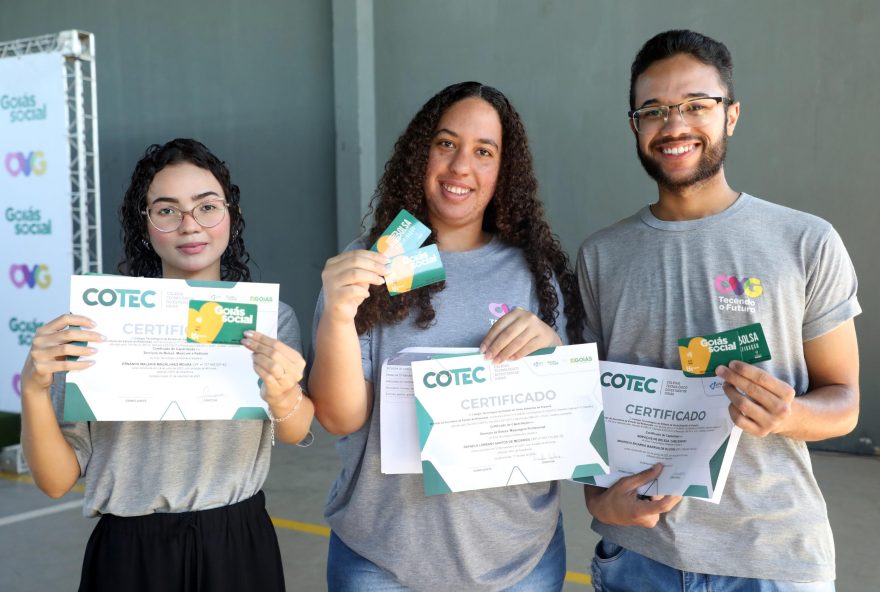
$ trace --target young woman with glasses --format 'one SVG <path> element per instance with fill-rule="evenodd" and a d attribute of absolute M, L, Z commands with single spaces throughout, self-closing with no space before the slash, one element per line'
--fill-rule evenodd
<path fill-rule="evenodd" d="M 64 372 L 83 369 L 100 362 L 101 330 L 87 317 L 65 314 L 38 328 L 22 372 L 22 444 L 37 485 L 52 498 L 62 497 L 82 477 L 85 481 L 84 514 L 101 517 L 87 545 L 79 590 L 165 591 L 170 590 L 284 590 L 284 582 L 277 537 L 266 510 L 261 489 L 270 466 L 272 421 L 90 422 L 60 422 L 64 393 Z M 119 211 L 125 252 L 118 270 L 125 275 L 182 279 L 249 281 L 248 256 L 243 240 L 244 222 L 239 204 L 240 193 L 224 163 L 196 140 L 179 139 L 150 147 L 136 166 Z M 298 323 L 292 308 L 280 303 L 277 340 L 254 331 L 242 343 L 253 352 L 254 378 L 261 380 L 261 393 L 277 423 L 274 432 L 281 441 L 296 443 L 308 436 L 314 408 L 299 386 L 304 367 Z"/>

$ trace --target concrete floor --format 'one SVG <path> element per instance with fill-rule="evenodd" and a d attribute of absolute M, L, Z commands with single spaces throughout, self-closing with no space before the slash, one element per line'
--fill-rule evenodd
<path fill-rule="evenodd" d="M 76 590 L 83 550 L 95 521 L 83 519 L 76 501 L 82 497 L 81 488 L 54 502 L 40 493 L 27 477 L 16 479 L 9 475 L 0 476 L 0 590 L 14 592 Z M 281 445 L 276 449 L 269 478 L 265 487 L 270 513 L 275 519 L 284 561 L 288 590 L 317 591 L 325 589 L 324 578 L 327 537 L 322 520 L 323 500 L 338 468 L 332 437 L 320 431 L 313 446 L 305 450 Z M 880 590 L 880 458 L 817 452 L 812 454 L 815 472 L 826 497 L 837 548 L 838 592 L 868 592 Z M 588 592 L 589 563 L 597 537 L 590 529 L 579 485 L 565 483 L 563 498 L 570 577 L 564 588 L 565 592 Z M 26 512 L 59 510 L 31 517 Z"/>

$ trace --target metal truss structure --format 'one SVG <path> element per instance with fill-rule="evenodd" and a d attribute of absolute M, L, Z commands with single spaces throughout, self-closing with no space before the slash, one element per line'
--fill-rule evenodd
<path fill-rule="evenodd" d="M 73 264 L 74 273 L 102 272 L 102 256 L 101 239 L 97 101 L 94 53 L 94 35 L 85 31 L 70 30 L 58 33 L 0 43 L 0 58 L 14 57 L 38 53 L 61 51 L 65 61 L 65 82 L 68 116 L 68 142 L 70 150 L 70 193 L 72 210 Z"/>

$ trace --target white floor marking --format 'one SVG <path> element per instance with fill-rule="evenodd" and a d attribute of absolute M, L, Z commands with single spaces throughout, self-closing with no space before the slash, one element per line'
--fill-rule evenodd
<path fill-rule="evenodd" d="M 82 508 L 83 500 L 78 499 L 38 509 L 0 518 L 0 527 L 10 524 L 57 513 L 77 508 Z"/>

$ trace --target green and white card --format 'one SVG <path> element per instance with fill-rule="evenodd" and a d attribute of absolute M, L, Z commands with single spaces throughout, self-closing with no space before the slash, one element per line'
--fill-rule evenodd
<path fill-rule="evenodd" d="M 214 344 L 239 344 L 244 336 L 244 332 L 248 330 L 256 330 L 258 306 L 254 304 L 222 302 L 218 301 L 190 300 L 187 329 L 187 341 L 191 343 Z"/>
<path fill-rule="evenodd" d="M 713 376 L 717 367 L 738 359 L 747 363 L 755 363 L 771 359 L 769 348 L 760 323 L 755 323 L 742 327 L 708 335 L 683 338 L 678 340 L 678 346 L 683 373 L 690 377 Z"/>

